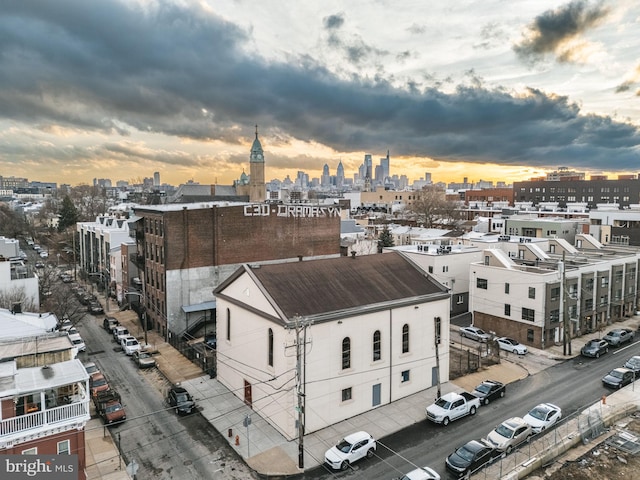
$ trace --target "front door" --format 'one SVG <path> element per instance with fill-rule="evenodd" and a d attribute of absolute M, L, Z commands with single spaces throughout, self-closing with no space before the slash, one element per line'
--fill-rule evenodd
<path fill-rule="evenodd" d="M 244 403 L 251 408 L 252 408 L 252 392 L 251 383 L 246 380 L 244 380 Z"/>
<path fill-rule="evenodd" d="M 372 395 L 372 405 L 373 407 L 377 406 L 381 404 L 381 384 L 375 384 L 374 386 L 373 384 Z"/>

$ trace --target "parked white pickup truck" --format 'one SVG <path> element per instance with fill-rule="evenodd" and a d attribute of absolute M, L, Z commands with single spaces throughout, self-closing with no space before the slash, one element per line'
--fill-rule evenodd
<path fill-rule="evenodd" d="M 439 398 L 432 404 L 426 408 L 427 419 L 433 422 L 446 426 L 452 421 L 467 415 L 475 415 L 476 412 L 480 405 L 480 399 L 468 392 L 454 393 L 453 392 L 444 395 Z"/>

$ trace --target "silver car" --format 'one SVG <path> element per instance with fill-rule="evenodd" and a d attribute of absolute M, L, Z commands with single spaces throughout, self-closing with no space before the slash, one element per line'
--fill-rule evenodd
<path fill-rule="evenodd" d="M 491 339 L 491 335 L 488 334 L 481 329 L 477 327 L 473 326 L 460 327 L 460 333 L 461 337 L 471 339 L 480 342 L 486 342 Z"/>
<path fill-rule="evenodd" d="M 519 417 L 512 417 L 501 424 L 488 434 L 486 441 L 499 451 L 503 451 L 509 454 L 516 447 L 523 442 L 527 441 L 533 434 L 532 426 Z"/>

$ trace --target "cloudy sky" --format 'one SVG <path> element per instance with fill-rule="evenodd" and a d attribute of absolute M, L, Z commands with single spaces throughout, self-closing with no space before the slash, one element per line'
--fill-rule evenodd
<path fill-rule="evenodd" d="M 391 173 L 406 174 L 414 181 L 429 171 L 435 181 L 524 179 L 561 166 L 592 173 L 640 173 L 640 3 L 636 0 L 595 1 L 507 0 L 366 0 L 307 2 L 288 0 L 2 0 L 0 20 L 0 175 L 71 184 L 90 183 L 94 177 L 133 181 L 159 171 L 163 182 L 178 184 L 191 179 L 199 182 L 229 184 L 248 168 L 249 151 L 257 123 L 267 162 L 266 180 L 304 172 L 318 178 L 325 162 L 333 174 L 340 159 L 350 177 L 370 152 L 376 160 L 391 151 Z"/>

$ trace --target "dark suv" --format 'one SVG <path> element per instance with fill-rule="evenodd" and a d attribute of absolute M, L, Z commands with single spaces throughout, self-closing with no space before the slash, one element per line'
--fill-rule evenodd
<path fill-rule="evenodd" d="M 607 353 L 609 349 L 609 345 L 607 341 L 602 339 L 592 339 L 584 345 L 584 346 L 581 350 L 581 354 L 582 356 L 599 358 L 602 354 Z"/>
<path fill-rule="evenodd" d="M 192 413 L 195 408 L 195 402 L 187 390 L 179 386 L 172 386 L 169 391 L 167 401 L 170 406 L 174 408 L 177 414 L 184 415 Z"/>

